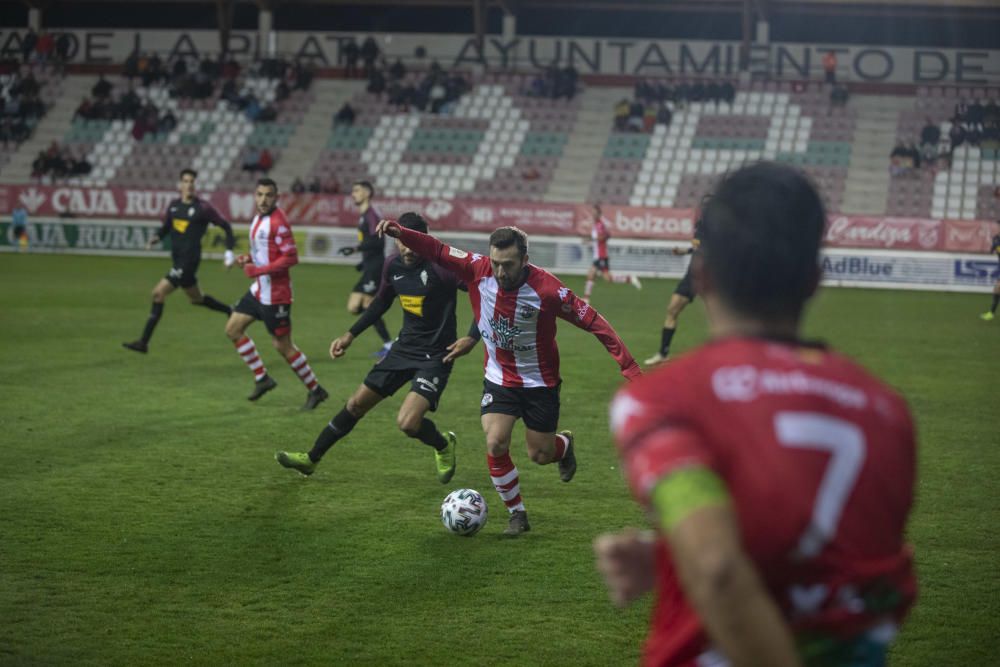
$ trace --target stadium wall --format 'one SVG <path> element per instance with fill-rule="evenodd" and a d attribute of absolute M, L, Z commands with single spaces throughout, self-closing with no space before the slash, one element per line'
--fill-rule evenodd
<path fill-rule="evenodd" d="M 823 251 L 824 284 L 831 286 L 965 292 L 990 292 L 995 280 L 1000 279 L 1000 268 L 995 260 L 981 254 L 862 248 L 828 248 Z M 144 247 L 159 225 L 143 220 L 42 218 L 28 224 L 31 252 L 150 257 L 165 256 L 169 248 L 147 251 Z M 671 249 L 681 244 L 676 241 L 644 239 L 613 239 L 609 244 L 609 255 L 614 269 L 651 277 L 679 278 L 684 273 L 689 258 L 672 254 Z M 586 272 L 592 261 L 589 245 L 576 237 L 532 234 L 530 252 L 533 262 L 558 273 L 581 274 Z M 294 234 L 302 262 L 352 265 L 356 260 L 338 254 L 339 247 L 356 245 L 356 231 L 351 227 L 317 226 L 296 226 Z M 488 234 L 484 232 L 436 231 L 445 242 L 476 252 L 487 253 Z M 202 241 L 209 257 L 220 258 L 224 245 L 223 233 L 213 227 Z M 10 223 L 0 223 L 0 252 L 18 252 L 18 247 Z M 236 224 L 237 252 L 246 252 L 247 225 Z"/>
<path fill-rule="evenodd" d="M 498 35 L 487 35 L 481 51 L 472 35 L 415 33 L 395 34 L 371 33 L 388 59 L 400 58 L 412 64 L 428 64 L 435 59 L 448 68 L 481 66 L 497 69 L 538 69 L 554 64 L 575 66 L 582 75 L 604 75 L 736 77 L 739 73 L 739 41 L 661 40 L 619 38 L 518 36 L 507 40 Z M 838 55 L 838 74 L 842 79 L 859 82 L 911 84 L 946 83 L 976 85 L 1000 84 L 1000 50 L 872 46 L 852 44 L 776 42 L 752 45 L 752 61 L 764 64 L 766 73 L 775 78 L 804 79 L 822 76 L 822 55 L 831 51 Z M 133 50 L 194 57 L 220 52 L 219 32 L 210 30 L 104 30 L 66 29 L 71 38 L 70 63 L 97 65 L 121 64 Z M 233 31 L 229 38 L 229 53 L 238 58 L 258 58 L 273 53 L 310 60 L 320 67 L 338 67 L 343 63 L 342 48 L 349 41 L 364 39 L 369 33 L 285 31 L 276 32 L 272 51 L 262 44 L 256 31 Z M 0 30 L 0 57 L 17 57 L 23 30 Z M 423 59 L 413 57 L 418 47 L 427 51 Z"/>

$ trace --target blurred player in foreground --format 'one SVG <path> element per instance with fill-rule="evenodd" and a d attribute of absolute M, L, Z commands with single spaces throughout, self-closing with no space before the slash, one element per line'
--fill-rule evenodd
<path fill-rule="evenodd" d="M 763 163 L 737 171 L 724 180 L 703 213 L 701 252 L 694 258 L 693 276 L 708 313 L 712 341 L 621 390 L 612 405 L 612 422 L 630 489 L 655 519 L 655 532 L 629 531 L 597 537 L 593 547 L 614 601 L 623 606 L 655 587 L 657 599 L 644 652 L 645 665 L 885 665 L 887 648 L 915 599 L 916 585 L 911 550 L 903 538 L 914 492 L 916 450 L 913 422 L 903 399 L 855 363 L 823 346 L 798 338 L 803 309 L 820 281 L 819 252 L 825 217 L 820 197 L 805 177 L 790 168 Z"/>

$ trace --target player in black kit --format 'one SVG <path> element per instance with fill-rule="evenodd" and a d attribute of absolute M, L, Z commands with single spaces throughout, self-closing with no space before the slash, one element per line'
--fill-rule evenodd
<path fill-rule="evenodd" d="M 985 321 L 993 321 L 997 308 L 1000 303 L 1000 277 L 998 277 L 994 284 L 992 298 L 992 302 L 990 310 L 982 313 L 980 317 Z M 992 238 L 990 253 L 1000 260 L 1000 233 L 996 233 Z M 1000 185 L 995 189 L 994 196 L 1000 199 Z M 996 223 L 997 228 L 1000 229 L 1000 219 Z"/>
<path fill-rule="evenodd" d="M 463 282 L 452 273 L 418 255 L 397 241 L 399 255 L 384 260 L 379 290 L 371 305 L 347 332 L 332 342 L 330 352 L 334 360 L 343 355 L 356 337 L 387 311 L 395 297 L 399 297 L 403 312 L 403 324 L 397 340 L 385 358 L 375 365 L 344 407 L 321 432 L 310 452 L 277 452 L 276 460 L 283 466 L 310 476 L 323 456 L 337 441 L 346 436 L 366 413 L 407 383 L 411 386 L 397 416 L 397 425 L 406 435 L 434 447 L 438 480 L 444 484 L 452 478 L 456 467 L 456 438 L 454 433 L 442 434 L 425 413 L 436 410 L 449 378 L 454 359 L 468 353 L 479 339 L 478 327 L 473 323 L 467 336 L 456 339 L 456 290 L 465 288 Z M 399 220 L 401 226 L 427 233 L 427 223 L 416 213 L 404 213 Z"/>
<path fill-rule="evenodd" d="M 201 241 L 210 223 L 220 227 L 226 234 L 226 247 L 224 265 L 228 268 L 232 266 L 235 260 L 233 253 L 235 240 L 230 223 L 207 201 L 195 196 L 195 181 L 197 174 L 192 168 L 181 171 L 179 187 L 181 197 L 171 201 L 164 215 L 161 226 L 147 244 L 147 250 L 169 235 L 171 242 L 172 267 L 166 276 L 159 281 L 152 291 L 153 304 L 142 335 L 138 340 L 122 343 L 125 348 L 146 354 L 151 336 L 162 315 L 165 299 L 178 287 L 184 290 L 193 305 L 199 305 L 228 315 L 231 311 L 229 306 L 201 292 L 197 282 L 197 271 L 201 258 Z"/>
<path fill-rule="evenodd" d="M 671 342 L 676 329 L 680 313 L 695 299 L 696 293 L 694 286 L 689 262 L 688 268 L 672 294 L 668 307 L 661 335 L 661 344 L 657 353 L 644 360 L 644 365 L 651 366 L 659 364 L 668 359 Z M 701 241 L 699 226 L 696 220 L 694 234 L 690 247 L 683 249 L 675 246 L 672 250 L 673 255 L 692 255 L 698 251 Z"/>
<path fill-rule="evenodd" d="M 374 193 L 374 186 L 368 181 L 358 181 L 352 185 L 351 196 L 360 213 L 358 228 L 358 245 L 340 248 L 340 252 L 346 256 L 359 252 L 363 256 L 357 267 L 362 274 L 349 296 L 347 310 L 356 316 L 369 306 L 378 290 L 385 258 L 385 240 L 375 233 L 375 229 L 381 217 L 371 203 Z M 380 316 L 373 324 L 383 343 L 383 347 L 378 356 L 383 358 L 393 343 L 384 321 Z"/>

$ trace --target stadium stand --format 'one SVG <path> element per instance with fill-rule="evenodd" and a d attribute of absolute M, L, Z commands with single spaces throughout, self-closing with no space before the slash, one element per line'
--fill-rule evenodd
<path fill-rule="evenodd" d="M 64 77 L 58 69 L 38 64 L 12 65 L 0 73 L 0 172 L 4 169 L 20 146 L 30 138 L 38 124 L 62 93 Z"/>

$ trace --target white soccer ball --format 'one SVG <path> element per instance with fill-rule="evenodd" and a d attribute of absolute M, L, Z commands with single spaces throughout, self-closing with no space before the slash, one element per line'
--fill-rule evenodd
<path fill-rule="evenodd" d="M 445 527 L 454 534 L 462 536 L 471 536 L 475 534 L 486 524 L 488 511 L 486 502 L 482 495 L 473 489 L 458 489 L 448 494 L 441 505 L 441 520 Z"/>

